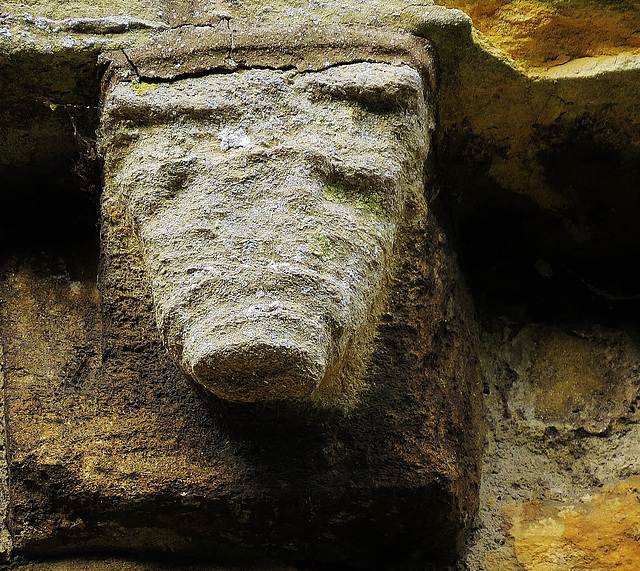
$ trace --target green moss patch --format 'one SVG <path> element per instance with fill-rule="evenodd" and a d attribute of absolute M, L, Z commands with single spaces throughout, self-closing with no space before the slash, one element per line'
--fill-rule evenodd
<path fill-rule="evenodd" d="M 336 185 L 328 184 L 323 187 L 323 192 L 324 196 L 335 202 L 344 203 L 349 203 L 354 205 L 358 208 L 367 211 L 378 218 L 384 216 L 385 213 L 382 198 L 378 192 L 372 192 L 366 195 L 360 190 L 349 192 L 342 187 Z"/>
<path fill-rule="evenodd" d="M 309 235 L 307 240 L 311 253 L 324 261 L 326 261 L 333 257 L 333 248 L 330 239 L 325 235 L 319 232 L 314 233 Z"/>

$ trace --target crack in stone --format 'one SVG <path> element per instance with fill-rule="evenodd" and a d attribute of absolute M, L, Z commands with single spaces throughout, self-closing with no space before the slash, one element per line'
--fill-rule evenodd
<path fill-rule="evenodd" d="M 129 64 L 131 66 L 132 70 L 138 79 L 140 81 L 144 80 L 143 79 L 136 65 L 131 58 L 130 58 L 125 49 L 120 50 Z"/>
<path fill-rule="evenodd" d="M 217 66 L 210 69 L 197 72 L 189 72 L 168 78 L 147 76 L 140 73 L 134 63 L 124 51 L 123 52 L 127 60 L 131 65 L 139 81 L 158 83 L 165 83 L 169 84 L 178 81 L 186 79 L 204 77 L 210 75 L 222 75 L 251 70 L 291 71 L 296 70 L 296 75 L 301 75 L 323 71 L 334 68 L 346 66 L 354 64 L 367 63 L 373 64 L 380 63 L 389 63 L 382 59 L 364 59 L 364 58 L 340 61 L 328 64 L 318 69 L 298 69 L 297 65 L 287 64 L 273 66 L 265 65 L 246 65 L 233 61 L 233 50 L 230 49 L 227 57 L 235 65 L 232 67 L 227 67 Z"/>

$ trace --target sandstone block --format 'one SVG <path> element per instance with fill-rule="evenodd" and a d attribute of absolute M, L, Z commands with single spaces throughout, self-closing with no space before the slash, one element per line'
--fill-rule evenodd
<path fill-rule="evenodd" d="M 475 334 L 470 304 L 450 246 L 437 218 L 437 208 L 428 181 L 432 85 L 422 68 L 371 56 L 354 64 L 351 52 L 324 70 L 249 69 L 227 74 L 207 73 L 151 83 L 115 72 L 105 91 L 101 142 L 105 163 L 98 297 L 94 288 L 16 266 L 2 296 L 8 301 L 3 311 L 10 503 L 9 525 L 17 554 L 31 555 L 100 550 L 196 553 L 221 556 L 272 555 L 291 561 L 313 560 L 382 569 L 419 568 L 454 560 L 476 508 L 481 434 Z M 64 343 L 52 344 L 46 322 L 54 324 Z"/>

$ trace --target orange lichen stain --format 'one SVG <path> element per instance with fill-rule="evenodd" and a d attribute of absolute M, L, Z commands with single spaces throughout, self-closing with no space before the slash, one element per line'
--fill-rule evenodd
<path fill-rule="evenodd" d="M 504 509 L 510 517 L 512 525 L 509 532 L 514 541 L 515 554 L 518 564 L 528 571 L 555 571 L 573 569 L 600 571 L 637 571 L 640 567 L 640 476 L 635 476 L 612 486 L 605 487 L 602 492 L 584 498 L 574 504 L 536 501 L 523 504 L 512 504 Z"/>
<path fill-rule="evenodd" d="M 637 3 L 629 1 L 608 2 L 593 0 L 439 0 L 448 7 L 461 9 L 472 17 L 475 27 L 489 38 L 491 42 L 527 68 L 543 69 L 563 64 L 576 58 L 627 53 L 640 53 L 640 7 Z"/>

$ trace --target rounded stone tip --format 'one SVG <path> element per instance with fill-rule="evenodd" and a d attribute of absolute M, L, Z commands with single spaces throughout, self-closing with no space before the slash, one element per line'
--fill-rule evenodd
<path fill-rule="evenodd" d="M 209 334 L 191 335 L 183 354 L 183 369 L 194 379 L 219 397 L 227 400 L 249 402 L 284 400 L 309 396 L 326 375 L 329 341 L 327 336 L 313 343 L 308 340 L 296 339 L 299 335 L 278 336 L 274 339 L 273 330 L 265 331 L 252 323 L 250 330 L 216 335 Z M 263 330 L 262 334 L 255 329 Z"/>

